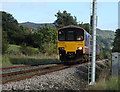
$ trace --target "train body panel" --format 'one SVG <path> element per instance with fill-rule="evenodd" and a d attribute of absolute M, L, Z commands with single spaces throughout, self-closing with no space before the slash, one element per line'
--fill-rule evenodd
<path fill-rule="evenodd" d="M 66 42 L 58 42 L 58 48 L 65 48 L 63 49 L 65 50 L 67 55 L 68 52 L 75 52 L 76 55 L 76 51 L 79 50 L 79 49 L 82 50 L 83 53 L 85 53 L 84 45 L 84 41 L 79 42 L 71 41 L 73 42 L 68 41 Z M 80 48 L 81 48 L 82 49 L 80 49 Z M 61 49 L 59 49 L 59 50 L 60 50 Z"/>

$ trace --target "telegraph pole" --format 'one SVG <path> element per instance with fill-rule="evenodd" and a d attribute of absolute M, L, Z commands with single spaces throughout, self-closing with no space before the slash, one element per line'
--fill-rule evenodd
<path fill-rule="evenodd" d="M 91 78 L 92 76 L 91 81 L 91 85 L 94 85 L 95 83 L 95 72 L 96 58 L 96 33 L 97 19 L 97 15 L 96 17 L 97 13 L 97 0 L 93 0 L 92 11 L 92 31 L 93 35 L 92 33 L 93 39 L 93 44 L 92 51 L 93 49 L 92 54 L 92 75 Z"/>

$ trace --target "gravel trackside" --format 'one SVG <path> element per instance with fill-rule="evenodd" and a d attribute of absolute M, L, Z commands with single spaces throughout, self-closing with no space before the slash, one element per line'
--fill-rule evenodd
<path fill-rule="evenodd" d="M 47 75 L 35 76 L 29 79 L 13 82 L 7 83 L 2 85 L 2 90 L 84 90 L 84 89 L 86 86 L 88 82 L 87 81 L 87 76 L 88 78 L 87 71 L 87 65 L 80 65 L 76 66 L 73 66 L 73 67 L 58 71 L 46 74 Z M 103 66 L 102 63 L 101 66 Z"/>

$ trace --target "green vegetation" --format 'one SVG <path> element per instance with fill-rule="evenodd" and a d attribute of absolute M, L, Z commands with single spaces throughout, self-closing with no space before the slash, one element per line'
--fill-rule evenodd
<path fill-rule="evenodd" d="M 95 85 L 91 86 L 90 86 L 87 88 L 85 89 L 90 90 L 120 90 L 119 86 L 120 84 L 119 80 L 120 78 L 120 77 L 112 77 L 110 76 L 111 62 L 108 62 L 107 65 L 107 67 L 102 70 L 103 71 L 99 73 L 99 76 L 97 80 Z"/>
<path fill-rule="evenodd" d="M 40 53 L 38 48 L 28 47 L 27 47 L 23 45 L 21 46 L 17 45 L 9 44 L 9 46 L 6 52 L 8 55 L 25 55 L 29 56 L 32 55 L 36 55 Z"/>
<path fill-rule="evenodd" d="M 45 53 L 50 54 L 57 53 L 56 49 L 55 45 L 56 47 L 57 41 L 57 32 L 55 27 L 52 27 L 48 25 L 40 26 L 35 30 L 33 31 L 31 31 L 31 29 L 24 27 L 19 25 L 16 19 L 14 19 L 14 18 L 11 14 L 4 12 L 2 12 L 3 31 L 2 31 L 4 36 L 3 37 L 2 50 L 3 48 L 3 54 L 21 54 L 22 51 L 22 54 L 29 55 L 37 54 L 41 53 Z M 13 49 L 11 48 L 13 50 L 8 50 L 9 48 L 9 44 L 21 45 L 21 49 L 19 50 L 14 50 L 16 49 L 13 45 Z M 40 50 L 36 50 L 32 48 L 36 48 Z M 46 43 L 48 43 L 48 47 L 47 45 Z M 49 46 L 50 45 L 52 46 Z"/>
<path fill-rule="evenodd" d="M 38 48 L 28 47 L 27 47 L 23 45 L 20 47 L 20 52 L 25 55 L 29 56 L 34 55 L 36 55 L 40 53 Z"/>
<path fill-rule="evenodd" d="M 115 52 L 120 52 L 120 29 L 117 29 L 115 33 L 116 33 L 115 36 L 114 42 L 113 45 L 114 46 L 112 51 Z"/>
<path fill-rule="evenodd" d="M 56 14 L 55 17 L 57 18 L 54 22 L 53 24 L 48 24 L 40 25 L 32 23 L 27 23 L 27 27 L 28 25 L 30 28 L 20 25 L 19 24 L 15 18 L 10 14 L 6 12 L 2 11 L 0 11 L 1 14 L 2 12 L 2 28 L 3 26 L 2 32 L 3 36 L 2 37 L 2 52 L 3 56 L 6 55 L 10 56 L 14 55 L 19 56 L 35 56 L 41 54 L 49 56 L 50 55 L 57 54 L 57 30 L 60 26 L 61 27 L 69 25 L 75 25 L 80 26 L 87 30 L 88 31 L 90 31 L 90 24 L 88 23 L 79 23 L 78 24 L 77 19 L 75 16 L 71 16 L 71 14 L 66 11 L 60 12 L 59 10 Z M 98 42 L 99 43 L 101 44 L 101 58 L 109 58 L 111 49 L 112 45 L 111 44 L 113 41 L 113 35 L 109 35 L 108 33 L 112 34 L 112 33 L 104 31 L 105 34 L 106 32 L 106 36 L 103 32 L 97 34 Z M 33 28 L 34 28 L 35 29 L 30 29 Z M 9 61 L 10 60 L 6 59 L 7 60 Z M 33 24 L 33 27 L 32 26 Z"/>
<path fill-rule="evenodd" d="M 9 43 L 8 43 L 7 39 L 7 35 L 5 31 L 3 31 L 2 34 L 2 54 L 5 54 L 8 48 Z"/>
<path fill-rule="evenodd" d="M 101 51 L 100 55 L 101 59 L 105 58 L 110 59 L 111 58 L 111 54 L 113 46 L 113 40 L 115 36 L 114 37 L 115 33 L 112 31 L 110 31 L 97 29 L 97 40 L 98 44 L 100 44 Z"/>
<path fill-rule="evenodd" d="M 40 53 L 38 48 L 28 47 L 21 46 L 17 45 L 14 45 L 10 44 L 8 50 L 7 49 L 7 54 L 0 58 L 1 59 L 0 63 L 1 61 L 1 65 L 6 66 L 12 65 L 15 64 L 22 64 L 27 65 L 36 64 L 47 63 L 51 63 L 60 62 L 58 59 L 57 55 L 52 56 L 53 54 L 50 55 L 46 54 L 42 54 Z"/>
<path fill-rule="evenodd" d="M 66 12 L 68 11 L 63 11 L 63 12 L 62 14 L 59 10 L 58 12 L 55 16 L 57 17 L 57 20 L 54 22 L 57 27 L 61 27 L 69 25 L 77 25 L 77 19 L 74 15 L 74 17 L 70 15 L 72 14 L 68 13 Z"/>
<path fill-rule="evenodd" d="M 113 77 L 109 78 L 109 79 L 105 81 L 104 79 L 99 80 L 96 84 L 88 89 L 89 90 L 120 90 L 119 85 L 120 85 L 119 82 L 118 77 Z"/>
<path fill-rule="evenodd" d="M 9 58 L 7 56 L 3 56 L 1 62 L 0 66 L 9 66 L 13 64 L 11 63 Z"/>
<path fill-rule="evenodd" d="M 106 86 L 105 90 L 120 90 L 119 85 L 120 85 L 119 82 L 119 78 L 117 77 L 112 77 L 107 81 L 106 82 Z"/>
<path fill-rule="evenodd" d="M 0 66 L 2 66 L 2 55 L 0 55 Z"/>
<path fill-rule="evenodd" d="M 52 57 L 54 56 L 44 56 L 46 55 L 42 56 L 44 55 L 34 56 L 18 56 L 14 55 L 16 56 L 11 55 L 7 55 L 2 57 L 2 63 L 1 61 L 2 65 L 3 66 L 7 66 L 19 64 L 22 65 L 20 64 L 25 65 L 30 65 L 37 64 L 50 63 L 55 63 L 60 62 L 57 57 L 57 56 Z"/>
<path fill-rule="evenodd" d="M 52 57 L 48 56 L 50 57 L 47 56 L 43 56 L 45 57 L 39 56 L 40 57 L 36 56 L 19 56 L 21 57 L 17 56 L 8 56 L 10 61 L 10 63 L 15 64 L 22 64 L 27 65 L 38 64 L 49 63 L 53 63 L 60 62 L 57 58 L 57 56 L 55 57 L 50 56 Z"/>

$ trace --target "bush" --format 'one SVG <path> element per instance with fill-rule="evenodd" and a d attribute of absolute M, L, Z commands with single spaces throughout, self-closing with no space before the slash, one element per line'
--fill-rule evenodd
<path fill-rule="evenodd" d="M 57 52 L 57 48 L 56 44 L 50 43 L 45 43 L 42 45 L 44 53 L 46 53 L 48 55 L 56 54 Z"/>
<path fill-rule="evenodd" d="M 8 66 L 13 64 L 11 63 L 9 58 L 7 56 L 3 56 L 2 59 L 2 66 Z"/>
<path fill-rule="evenodd" d="M 2 43 L 2 54 L 6 54 L 9 46 L 8 42 L 3 40 Z"/>
<path fill-rule="evenodd" d="M 8 50 L 7 49 L 7 54 L 12 55 L 21 55 L 20 46 L 16 45 L 10 44 Z"/>
<path fill-rule="evenodd" d="M 27 47 L 23 45 L 20 47 L 20 49 L 21 53 L 25 55 L 32 55 L 39 54 L 39 50 L 37 48 Z"/>
<path fill-rule="evenodd" d="M 6 54 L 7 50 L 8 50 L 9 44 L 7 40 L 7 36 L 5 31 L 2 31 L 2 54 Z"/>

